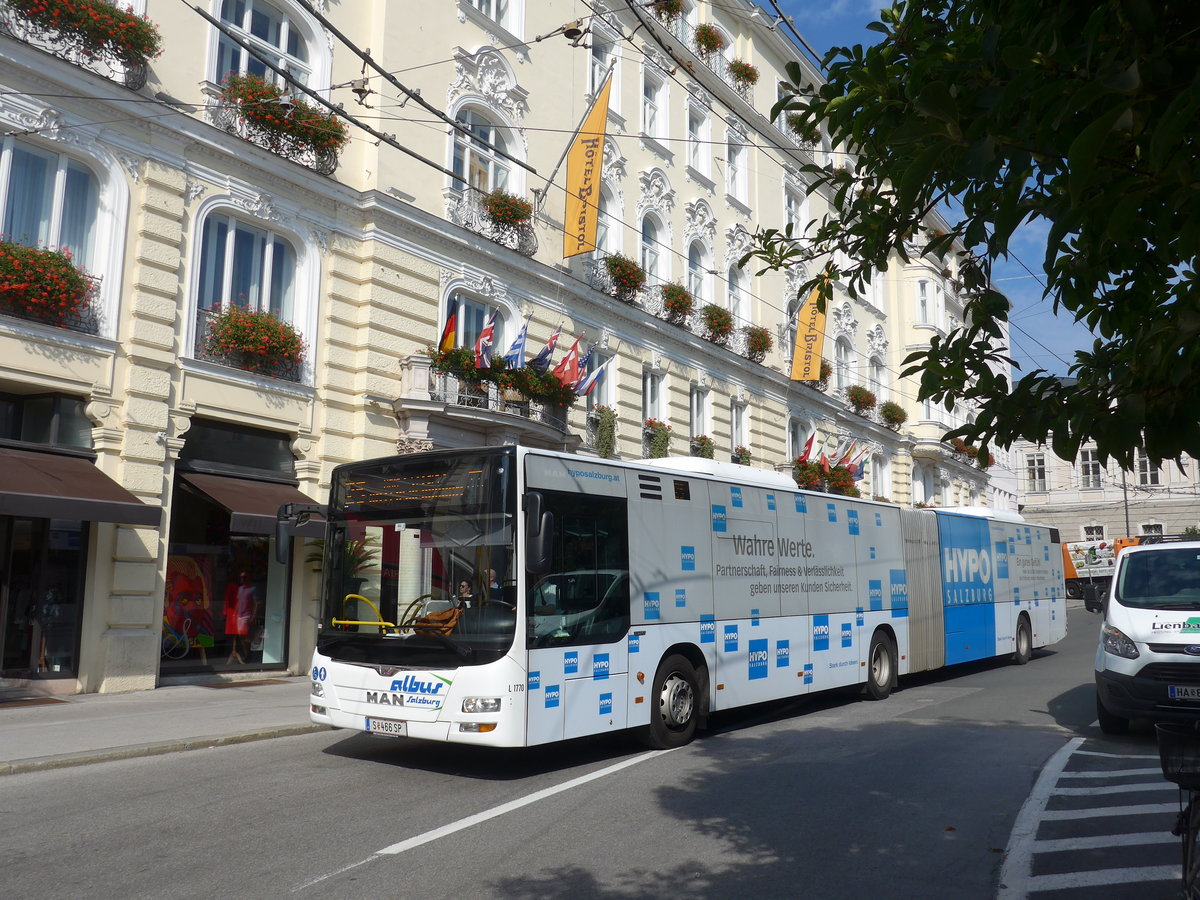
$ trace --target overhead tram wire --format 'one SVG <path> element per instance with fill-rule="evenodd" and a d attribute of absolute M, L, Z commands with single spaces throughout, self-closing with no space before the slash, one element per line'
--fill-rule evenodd
<path fill-rule="evenodd" d="M 323 107 L 336 115 L 340 115 L 348 121 L 384 143 L 462 183 L 464 179 L 450 170 L 428 159 L 403 145 L 392 136 L 383 133 L 363 123 L 347 112 L 340 106 L 336 106 L 305 85 L 298 82 L 288 73 L 266 58 L 219 21 L 199 7 L 188 3 L 187 0 L 181 0 L 227 37 L 244 49 L 295 88 L 299 89 Z"/>
<path fill-rule="evenodd" d="M 360 49 L 307 0 L 296 0 L 299 4 L 365 63 L 373 69 L 390 84 L 403 94 L 465 136 L 479 143 L 506 160 L 536 175 L 538 174 L 535 168 L 509 154 L 504 150 L 481 139 L 466 126 L 456 121 L 429 103 L 417 92 L 412 91 L 380 66 L 367 51 Z"/>

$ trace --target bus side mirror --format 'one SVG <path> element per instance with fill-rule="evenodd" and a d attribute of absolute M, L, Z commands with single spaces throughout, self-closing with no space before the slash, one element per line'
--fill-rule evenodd
<path fill-rule="evenodd" d="M 540 493 L 532 492 L 525 496 L 523 504 L 526 524 L 526 554 L 525 569 L 532 574 L 543 574 L 550 571 L 552 559 L 552 540 L 554 529 L 554 519 L 552 513 L 544 509 L 544 498 Z"/>

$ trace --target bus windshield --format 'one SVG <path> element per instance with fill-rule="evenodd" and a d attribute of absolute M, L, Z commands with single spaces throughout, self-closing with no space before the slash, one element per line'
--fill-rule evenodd
<path fill-rule="evenodd" d="M 509 448 L 470 454 L 421 454 L 338 468 L 332 485 L 328 537 L 323 553 L 325 598 L 317 649 L 338 660 L 373 665 L 440 667 L 484 664 L 503 656 L 512 645 L 517 617 L 514 562 L 515 470 L 513 450 Z"/>

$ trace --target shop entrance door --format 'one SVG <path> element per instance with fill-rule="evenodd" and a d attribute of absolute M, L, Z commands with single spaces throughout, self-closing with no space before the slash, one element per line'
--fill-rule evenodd
<path fill-rule="evenodd" d="M 0 517 L 0 678 L 40 678 L 69 677 L 76 675 L 83 591 L 84 528 L 81 522 L 32 518 Z"/>

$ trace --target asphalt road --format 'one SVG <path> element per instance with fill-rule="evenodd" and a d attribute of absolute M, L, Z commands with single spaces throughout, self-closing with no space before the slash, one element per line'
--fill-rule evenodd
<path fill-rule="evenodd" d="M 421 897 L 581 898 L 694 897 L 949 898 L 993 897 L 1012 825 L 1045 762 L 1075 735 L 1095 737 L 1091 666 L 1098 617 L 1072 610 L 1069 637 L 1022 668 L 996 660 L 909 679 L 885 702 L 867 702 L 843 693 L 719 716 L 708 736 L 679 751 L 648 754 L 623 735 L 520 751 L 486 751 L 332 732 L 0 779 L 0 890 L 5 898 Z M 1154 745 L 1149 735 L 1133 735 L 1127 746 Z"/>

